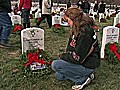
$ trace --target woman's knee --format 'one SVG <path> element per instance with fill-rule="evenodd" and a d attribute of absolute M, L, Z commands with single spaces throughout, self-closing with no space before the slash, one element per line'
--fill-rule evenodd
<path fill-rule="evenodd" d="M 51 65 L 52 70 L 56 71 L 57 67 L 59 61 L 58 60 L 54 60 Z"/>
<path fill-rule="evenodd" d="M 54 71 L 58 71 L 56 70 L 61 69 L 64 67 L 64 61 L 62 60 L 55 60 L 53 61 L 51 66 Z"/>

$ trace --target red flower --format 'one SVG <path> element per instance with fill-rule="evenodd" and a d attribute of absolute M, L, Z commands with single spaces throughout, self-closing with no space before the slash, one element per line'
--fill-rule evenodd
<path fill-rule="evenodd" d="M 100 22 L 106 22 L 106 21 L 103 17 L 102 19 L 101 17 Z"/>
<path fill-rule="evenodd" d="M 60 24 L 54 24 L 55 29 L 59 29 L 60 28 Z"/>
<path fill-rule="evenodd" d="M 36 20 L 39 22 L 40 22 L 41 18 L 40 17 Z"/>
<path fill-rule="evenodd" d="M 93 26 L 93 29 L 98 29 L 98 26 Z"/>
<path fill-rule="evenodd" d="M 116 27 L 120 28 L 120 24 L 119 22 L 116 26 Z"/>

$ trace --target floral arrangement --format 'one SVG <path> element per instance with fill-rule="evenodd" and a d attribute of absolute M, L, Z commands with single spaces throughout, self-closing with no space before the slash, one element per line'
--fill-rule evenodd
<path fill-rule="evenodd" d="M 105 54 L 105 59 L 109 61 L 108 62 L 115 64 L 115 63 L 119 63 L 120 61 L 120 45 L 117 43 L 112 43 L 114 44 L 109 43 L 107 45 L 106 43 Z"/>
<path fill-rule="evenodd" d="M 116 27 L 120 28 L 120 24 L 119 22 L 116 26 Z"/>
<path fill-rule="evenodd" d="M 61 33 L 65 33 L 64 27 L 59 24 L 54 24 L 52 28 L 53 32 L 63 34 Z"/>
<path fill-rule="evenodd" d="M 110 20 L 111 19 L 110 16 L 107 16 L 107 19 Z"/>
<path fill-rule="evenodd" d="M 115 17 L 116 15 L 116 13 L 112 13 L 111 17 Z"/>
<path fill-rule="evenodd" d="M 50 57 L 51 55 L 49 53 L 42 49 L 37 49 L 33 50 L 29 50 L 21 56 L 23 57 L 21 58 L 24 64 L 23 67 L 24 65 L 23 70 L 23 72 L 25 76 L 32 75 L 34 75 L 34 73 L 38 73 L 40 77 L 41 76 L 46 75 L 50 73 L 51 72 L 51 68 L 52 58 Z"/>
<path fill-rule="evenodd" d="M 100 21 L 101 22 L 106 22 L 106 19 L 105 18 L 101 18 Z"/>

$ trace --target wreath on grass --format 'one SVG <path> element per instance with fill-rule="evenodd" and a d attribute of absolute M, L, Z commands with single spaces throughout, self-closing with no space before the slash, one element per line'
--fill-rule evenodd
<path fill-rule="evenodd" d="M 27 50 L 22 56 L 22 58 L 21 58 L 24 64 L 22 70 L 23 70 L 23 74 L 26 76 L 36 76 L 34 77 L 38 76 L 36 75 L 41 76 L 50 74 L 52 70 L 51 71 L 51 67 L 52 59 L 50 53 L 49 53 L 42 49 L 36 49 L 34 50 Z"/>
<path fill-rule="evenodd" d="M 109 16 L 107 16 L 107 19 L 110 20 L 112 18 Z"/>
<path fill-rule="evenodd" d="M 52 28 L 53 32 L 62 34 L 66 32 L 65 31 L 64 27 L 59 24 L 54 24 Z"/>
<path fill-rule="evenodd" d="M 108 21 L 104 18 L 102 18 L 101 17 L 100 22 L 102 22 L 106 23 Z"/>
<path fill-rule="evenodd" d="M 106 60 L 111 63 L 114 64 L 116 64 L 120 62 L 120 45 L 117 43 L 112 43 L 114 44 L 109 43 L 107 45 L 106 43 L 105 52 L 105 60 Z"/>

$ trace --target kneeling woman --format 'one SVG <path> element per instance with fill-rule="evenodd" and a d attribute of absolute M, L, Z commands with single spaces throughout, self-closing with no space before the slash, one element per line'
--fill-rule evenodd
<path fill-rule="evenodd" d="M 88 16 L 89 15 L 84 14 L 82 10 L 77 8 L 75 8 L 71 7 L 73 8 L 68 8 L 64 16 L 64 20 L 68 22 L 68 23 L 71 27 L 70 35 L 68 43 L 66 50 L 66 52 L 62 54 L 58 60 L 54 60 L 52 64 L 52 68 L 56 73 L 56 78 L 59 80 L 66 80 L 68 79 L 76 83 L 75 84 L 72 88 L 74 90 L 79 90 L 83 88 L 86 85 L 93 79 L 94 75 L 95 67 L 96 69 L 99 65 L 100 67 L 100 49 L 96 34 L 95 33 L 93 28 L 94 23 L 93 19 Z"/>

